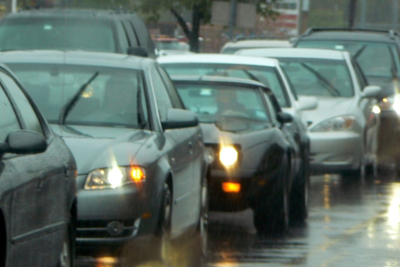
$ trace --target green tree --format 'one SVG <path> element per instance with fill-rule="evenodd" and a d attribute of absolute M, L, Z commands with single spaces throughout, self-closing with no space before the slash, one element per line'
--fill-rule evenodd
<path fill-rule="evenodd" d="M 138 0 L 137 3 L 136 8 L 141 12 L 148 15 L 151 20 L 156 21 L 159 19 L 161 12 L 169 11 L 174 15 L 187 38 L 188 38 L 191 51 L 198 52 L 199 50 L 199 36 L 201 24 L 206 24 L 210 22 L 211 16 L 212 0 Z M 272 4 L 280 0 L 236 0 L 245 3 L 255 3 L 259 15 L 266 17 L 272 17 L 278 15 L 272 8 Z M 192 15 L 191 28 L 188 24 L 181 15 L 182 10 L 190 10 Z M 229 12 L 229 10 L 224 10 L 220 12 Z"/>

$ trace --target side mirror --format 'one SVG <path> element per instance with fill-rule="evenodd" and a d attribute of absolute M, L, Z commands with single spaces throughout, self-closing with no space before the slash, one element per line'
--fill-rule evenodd
<path fill-rule="evenodd" d="M 298 106 L 298 110 L 303 111 L 309 110 L 313 110 L 317 108 L 318 106 L 318 102 L 316 98 L 314 97 L 301 96 L 298 100 L 299 105 Z"/>
<path fill-rule="evenodd" d="M 140 47 L 129 47 L 127 51 L 127 54 L 141 57 L 148 57 L 148 53 L 144 48 Z"/>
<path fill-rule="evenodd" d="M 23 154 L 33 154 L 40 153 L 44 152 L 47 148 L 47 142 L 44 136 L 36 132 L 28 131 L 15 131 L 10 133 L 7 137 L 6 142 L 0 142 L 0 154 L 8 153 Z"/>
<path fill-rule="evenodd" d="M 366 86 L 363 91 L 362 94 L 362 98 L 378 98 L 381 91 L 382 90 L 380 86 Z"/>
<path fill-rule="evenodd" d="M 291 114 L 282 112 L 279 112 L 277 115 L 277 119 L 281 124 L 290 123 L 293 121 L 293 118 Z"/>
<path fill-rule="evenodd" d="M 196 116 L 193 112 L 187 110 L 175 109 L 169 109 L 167 113 L 167 118 L 166 120 L 161 122 L 163 130 L 172 129 L 183 128 L 194 127 L 198 125 L 199 124 L 198 120 Z"/>

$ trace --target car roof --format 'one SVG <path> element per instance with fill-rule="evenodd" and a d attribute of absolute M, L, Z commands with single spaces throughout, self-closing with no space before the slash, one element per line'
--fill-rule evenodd
<path fill-rule="evenodd" d="M 224 45 L 223 49 L 229 47 L 290 47 L 291 45 L 289 41 L 287 40 L 281 40 L 275 39 L 277 40 L 241 40 L 233 42 L 229 42 Z"/>
<path fill-rule="evenodd" d="M 50 9 L 44 9 L 24 10 L 17 12 L 9 14 L 6 18 L 12 19 L 17 18 L 19 19 L 24 18 L 40 17 L 41 18 L 68 18 L 99 19 L 109 19 L 114 17 L 118 15 L 134 15 L 134 13 L 132 12 L 121 11 L 107 10 L 85 9 L 54 8 Z"/>
<path fill-rule="evenodd" d="M 248 57 L 244 56 L 233 55 L 217 54 L 188 54 L 186 55 L 172 55 L 164 57 L 160 57 L 156 60 L 161 64 L 167 64 L 176 63 L 181 64 L 188 63 L 186 64 L 194 63 L 196 64 L 201 63 L 224 64 L 230 64 L 251 65 L 266 66 L 271 67 L 275 67 L 279 64 L 277 60 L 273 59 Z"/>
<path fill-rule="evenodd" d="M 283 58 L 312 58 L 319 59 L 340 60 L 345 60 L 345 55 L 349 53 L 346 51 L 340 51 L 324 49 L 297 48 L 272 48 L 270 49 L 252 49 L 240 50 L 238 53 L 248 56 L 270 57 Z"/>
<path fill-rule="evenodd" d="M 49 64 L 62 64 L 110 67 L 120 68 L 135 69 L 139 70 L 143 68 L 143 66 L 155 61 L 154 60 L 147 58 L 133 56 L 122 54 L 79 51 L 68 51 L 46 50 L 30 50 L 26 51 L 16 51 L 0 52 L 0 62 L 6 64 L 19 63 L 30 64 L 28 63 Z"/>
<path fill-rule="evenodd" d="M 353 41 L 381 42 L 395 42 L 398 35 L 395 31 L 389 30 L 384 30 L 362 29 L 346 29 L 342 28 L 324 29 L 317 29 L 310 28 L 300 37 L 299 42 L 303 40 L 330 40 Z"/>
<path fill-rule="evenodd" d="M 239 86 L 243 86 L 260 87 L 267 88 L 266 85 L 260 82 L 243 78 L 230 77 L 220 76 L 210 76 L 206 75 L 200 76 L 192 75 L 194 76 L 187 75 L 189 76 L 171 76 L 171 79 L 175 82 L 202 82 L 217 83 L 221 83 L 225 84 L 227 83 L 231 84 L 235 84 Z"/>

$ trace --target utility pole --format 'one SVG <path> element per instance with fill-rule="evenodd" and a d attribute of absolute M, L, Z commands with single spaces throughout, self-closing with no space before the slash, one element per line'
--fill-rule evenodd
<path fill-rule="evenodd" d="M 398 0 L 393 0 L 392 3 L 393 1 L 392 8 L 392 29 L 395 30 L 397 29 L 398 23 Z"/>
<path fill-rule="evenodd" d="M 231 41 L 233 40 L 234 34 L 234 29 L 236 22 L 236 8 L 237 8 L 236 4 L 236 0 L 230 0 L 230 13 L 229 30 L 229 36 Z"/>
<path fill-rule="evenodd" d="M 366 0 L 361 0 L 361 28 L 366 28 Z"/>
<path fill-rule="evenodd" d="M 356 13 L 357 0 L 349 0 L 349 9 L 348 26 L 349 28 L 353 28 L 355 19 Z"/>

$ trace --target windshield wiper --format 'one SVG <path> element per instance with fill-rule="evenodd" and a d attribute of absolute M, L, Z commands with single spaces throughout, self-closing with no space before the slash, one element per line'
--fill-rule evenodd
<path fill-rule="evenodd" d="M 356 59 L 360 56 L 367 46 L 368 45 L 364 45 L 354 54 L 353 58 L 354 56 L 354 59 Z"/>
<path fill-rule="evenodd" d="M 68 114 L 72 109 L 76 103 L 79 99 L 82 93 L 91 82 L 98 76 L 99 72 L 97 71 L 88 81 L 81 86 L 77 92 L 73 97 L 61 110 L 59 118 L 59 124 L 64 125 L 66 117 L 68 116 Z"/>
<path fill-rule="evenodd" d="M 313 68 L 309 66 L 305 63 L 300 63 L 300 64 L 312 73 L 321 81 L 326 85 L 329 87 L 326 87 L 329 92 L 334 96 L 339 96 L 341 95 L 339 91 L 323 76 L 317 71 Z"/>

